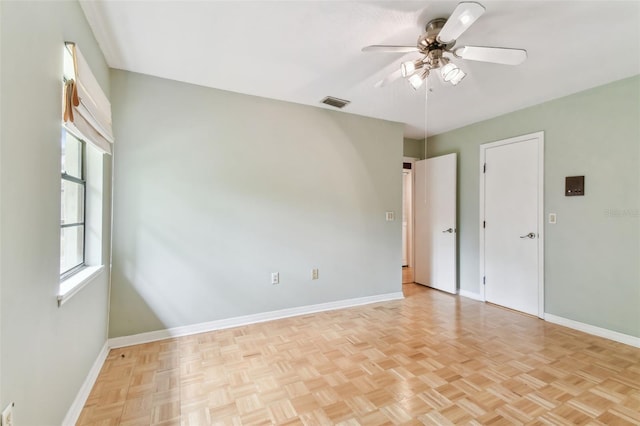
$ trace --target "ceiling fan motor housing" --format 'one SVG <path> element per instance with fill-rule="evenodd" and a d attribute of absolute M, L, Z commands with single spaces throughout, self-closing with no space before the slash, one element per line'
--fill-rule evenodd
<path fill-rule="evenodd" d="M 438 18 L 430 21 L 426 26 L 426 32 L 418 38 L 417 47 L 422 54 L 427 55 L 434 50 L 449 51 L 455 44 L 455 40 L 449 43 L 441 43 L 438 39 L 438 35 L 448 19 L 443 18 Z"/>

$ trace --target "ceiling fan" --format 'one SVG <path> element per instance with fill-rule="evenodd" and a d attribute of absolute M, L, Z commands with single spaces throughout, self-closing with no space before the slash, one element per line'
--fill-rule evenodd
<path fill-rule="evenodd" d="M 509 65 L 518 65 L 525 61 L 527 54 L 526 50 L 509 48 L 472 46 L 455 47 L 456 41 L 485 11 L 484 5 L 474 2 L 460 2 L 448 19 L 442 18 L 433 19 L 426 26 L 426 32 L 418 37 L 417 46 L 374 45 L 363 47 L 362 52 L 393 52 L 397 53 L 418 52 L 423 56 L 419 59 L 402 63 L 400 68 L 375 85 L 381 87 L 401 77 L 407 78 L 412 87 L 417 91 L 423 83 L 432 72 L 439 74 L 443 81 L 456 86 L 467 74 L 451 61 L 453 58 Z"/>

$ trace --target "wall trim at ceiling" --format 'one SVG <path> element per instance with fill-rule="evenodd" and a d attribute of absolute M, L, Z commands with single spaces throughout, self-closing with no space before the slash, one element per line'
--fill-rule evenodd
<path fill-rule="evenodd" d="M 640 337 L 637 337 L 595 326 L 558 316 L 549 313 L 545 313 L 544 318 L 546 321 L 573 329 L 589 334 L 608 339 L 635 347 L 640 348 Z"/>
<path fill-rule="evenodd" d="M 101 2 L 88 0 L 80 0 L 79 3 L 87 21 L 93 32 L 94 36 L 100 47 L 108 66 L 113 67 L 117 64 L 121 63 L 121 56 L 117 47 L 114 42 L 115 38 L 109 29 L 109 25 L 104 19 L 105 14 L 101 10 L 103 6 Z"/>

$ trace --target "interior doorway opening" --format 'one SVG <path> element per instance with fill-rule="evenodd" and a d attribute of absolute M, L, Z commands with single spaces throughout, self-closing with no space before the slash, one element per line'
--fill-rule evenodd
<path fill-rule="evenodd" d="M 402 284 L 413 283 L 414 279 L 413 269 L 414 265 L 414 220 L 413 213 L 414 171 L 415 161 L 418 159 L 405 157 L 403 161 L 402 178 Z"/>

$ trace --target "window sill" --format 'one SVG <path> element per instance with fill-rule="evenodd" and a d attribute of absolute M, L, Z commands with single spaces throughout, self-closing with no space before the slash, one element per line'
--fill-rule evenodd
<path fill-rule="evenodd" d="M 72 276 L 66 279 L 60 283 L 60 291 L 57 297 L 58 302 L 58 306 L 61 306 L 99 275 L 104 269 L 104 265 L 98 266 L 88 266 Z"/>

